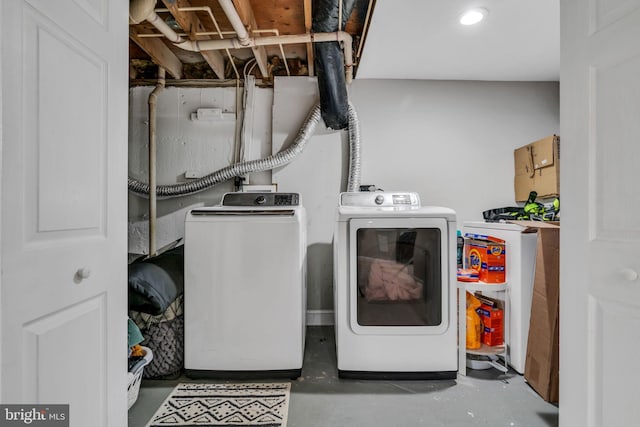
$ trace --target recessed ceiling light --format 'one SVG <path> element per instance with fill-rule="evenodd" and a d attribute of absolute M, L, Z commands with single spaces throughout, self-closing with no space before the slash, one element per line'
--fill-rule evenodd
<path fill-rule="evenodd" d="M 475 8 L 467 11 L 460 17 L 460 24 L 465 25 L 473 25 L 478 23 L 483 20 L 486 15 L 488 14 L 488 10 L 483 8 Z"/>

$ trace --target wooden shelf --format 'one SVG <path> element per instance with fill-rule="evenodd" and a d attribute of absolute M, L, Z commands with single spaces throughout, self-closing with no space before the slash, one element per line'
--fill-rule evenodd
<path fill-rule="evenodd" d="M 465 349 L 466 353 L 470 354 L 479 355 L 497 355 L 505 353 L 505 345 L 495 346 L 489 346 L 483 343 L 479 349 Z"/>

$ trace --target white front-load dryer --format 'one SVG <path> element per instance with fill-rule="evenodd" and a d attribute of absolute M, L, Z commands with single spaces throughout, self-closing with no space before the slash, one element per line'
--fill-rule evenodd
<path fill-rule="evenodd" d="M 453 210 L 441 207 L 421 207 L 418 194 L 405 192 L 357 192 L 340 194 L 334 238 L 334 306 L 338 376 L 345 378 L 450 379 L 456 378 L 458 367 L 456 294 L 456 216 Z"/>
<path fill-rule="evenodd" d="M 189 377 L 232 378 L 299 377 L 302 367 L 305 339 L 306 293 L 306 215 L 297 193 L 229 193 L 224 195 L 221 205 L 194 209 L 187 214 L 185 225 L 185 372 Z"/>

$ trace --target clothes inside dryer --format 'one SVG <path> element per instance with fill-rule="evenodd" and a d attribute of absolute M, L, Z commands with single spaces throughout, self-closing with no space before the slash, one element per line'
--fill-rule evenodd
<path fill-rule="evenodd" d="M 441 231 L 437 228 L 362 228 L 357 231 L 357 323 L 362 326 L 435 326 L 441 324 L 442 320 Z"/>

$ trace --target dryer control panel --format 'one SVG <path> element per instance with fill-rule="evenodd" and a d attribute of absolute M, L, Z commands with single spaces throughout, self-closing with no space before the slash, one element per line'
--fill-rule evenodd
<path fill-rule="evenodd" d="M 420 207 L 420 202 L 418 194 L 413 192 L 349 192 L 340 194 L 340 206 L 368 207 L 383 207 L 406 208 L 415 208 Z"/>
<path fill-rule="evenodd" d="M 222 205 L 226 206 L 299 206 L 299 193 L 293 193 L 249 192 L 237 192 L 235 193 L 227 193 L 223 196 Z"/>

